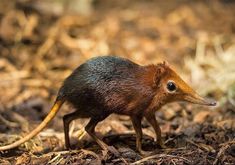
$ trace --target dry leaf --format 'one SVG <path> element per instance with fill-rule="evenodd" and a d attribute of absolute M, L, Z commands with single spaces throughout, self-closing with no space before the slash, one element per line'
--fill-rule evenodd
<path fill-rule="evenodd" d="M 194 117 L 193 121 L 199 123 L 203 123 L 211 113 L 212 112 L 206 111 L 202 111 L 198 113 L 197 113 Z"/>

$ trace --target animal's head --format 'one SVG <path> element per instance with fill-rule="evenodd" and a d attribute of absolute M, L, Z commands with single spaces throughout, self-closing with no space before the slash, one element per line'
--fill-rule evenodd
<path fill-rule="evenodd" d="M 173 69 L 165 62 L 162 63 L 157 65 L 156 68 L 155 84 L 159 86 L 158 87 L 163 95 L 163 96 L 167 102 L 180 101 L 185 101 L 197 104 L 211 106 L 215 106 L 217 102 L 210 100 L 208 100 L 202 97 L 193 90 Z"/>

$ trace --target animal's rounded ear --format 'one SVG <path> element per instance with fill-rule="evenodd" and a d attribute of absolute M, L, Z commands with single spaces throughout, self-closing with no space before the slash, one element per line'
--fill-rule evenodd
<path fill-rule="evenodd" d="M 161 63 L 159 66 L 158 64 L 156 68 L 155 79 L 155 84 L 158 85 L 159 84 L 161 79 L 165 73 L 166 72 L 166 68 L 164 66 L 165 64 L 162 65 Z"/>
<path fill-rule="evenodd" d="M 169 66 L 169 63 L 167 61 L 163 61 L 162 65 L 163 64 L 165 66 Z"/>

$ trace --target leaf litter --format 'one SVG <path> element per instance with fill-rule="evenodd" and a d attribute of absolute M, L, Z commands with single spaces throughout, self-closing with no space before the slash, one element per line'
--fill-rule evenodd
<path fill-rule="evenodd" d="M 73 69 L 86 60 L 97 55 L 108 54 L 115 54 L 132 60 L 143 65 L 167 60 L 199 93 L 209 97 L 214 97 L 219 101 L 219 105 L 214 109 L 194 105 L 179 103 L 169 104 L 156 113 L 156 117 L 160 124 L 167 149 L 161 149 L 154 142 L 154 132 L 147 122 L 143 121 L 142 125 L 144 134 L 143 148 L 148 151 L 153 151 L 152 155 L 144 157 L 135 151 L 135 135 L 128 117 L 113 115 L 98 125 L 97 132 L 108 144 L 112 144 L 121 153 L 121 157 L 108 156 L 104 158 L 98 145 L 94 143 L 87 134 L 79 142 L 77 136 L 88 120 L 81 119 L 71 124 L 71 141 L 76 150 L 66 151 L 64 147 L 62 116 L 72 110 L 69 105 L 64 106 L 49 126 L 36 137 L 17 148 L 0 154 L 0 164 L 7 164 L 143 164 L 235 164 L 235 123 L 234 119 L 235 113 L 235 48 L 234 31 L 235 27 L 233 19 L 235 15 L 234 3 L 220 0 L 212 2 L 192 1 L 188 2 L 178 1 L 170 1 L 166 3 L 159 1 L 99 1 L 90 4 L 88 15 L 75 14 L 63 9 L 63 3 L 53 3 L 46 1 L 0 1 L 0 84 L 1 90 L 0 103 L 0 144 L 4 145 L 12 142 L 24 136 L 39 124 L 47 114 L 61 84 L 64 79 Z"/>

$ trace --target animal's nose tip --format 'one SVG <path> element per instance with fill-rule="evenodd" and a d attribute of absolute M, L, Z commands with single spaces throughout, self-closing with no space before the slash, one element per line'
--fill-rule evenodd
<path fill-rule="evenodd" d="M 211 101 L 210 106 L 216 106 L 217 104 L 217 102 L 215 101 Z"/>

